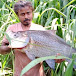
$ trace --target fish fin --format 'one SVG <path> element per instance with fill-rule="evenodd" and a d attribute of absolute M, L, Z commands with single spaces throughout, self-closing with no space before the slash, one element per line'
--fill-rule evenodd
<path fill-rule="evenodd" d="M 49 59 L 47 60 L 46 61 L 46 62 L 49 66 L 51 68 L 54 70 L 55 70 L 55 60 L 53 59 Z"/>

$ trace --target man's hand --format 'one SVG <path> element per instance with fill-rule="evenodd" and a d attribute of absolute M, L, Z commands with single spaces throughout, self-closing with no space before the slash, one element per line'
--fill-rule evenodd
<path fill-rule="evenodd" d="M 64 59 L 54 59 L 55 61 L 55 63 L 60 63 L 66 60 Z M 58 53 L 57 56 L 60 56 L 60 53 Z"/>
<path fill-rule="evenodd" d="M 10 52 L 11 50 L 12 49 L 7 46 L 0 46 L 0 54 L 6 54 Z"/>
<path fill-rule="evenodd" d="M 2 42 L 2 45 L 0 47 L 0 54 L 6 54 L 10 52 L 11 52 L 11 47 L 7 46 L 10 44 L 8 43 Z"/>

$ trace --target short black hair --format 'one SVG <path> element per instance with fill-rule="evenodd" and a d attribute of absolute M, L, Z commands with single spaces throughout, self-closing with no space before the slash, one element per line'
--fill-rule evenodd
<path fill-rule="evenodd" d="M 27 6 L 31 8 L 33 12 L 34 9 L 31 2 L 29 1 L 18 1 L 20 2 L 16 2 L 14 6 L 14 11 L 18 16 L 18 10 L 19 10 L 23 7 Z"/>

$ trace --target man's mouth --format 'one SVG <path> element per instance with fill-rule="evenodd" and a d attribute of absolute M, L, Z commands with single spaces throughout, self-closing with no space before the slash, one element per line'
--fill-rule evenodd
<path fill-rule="evenodd" d="M 24 22 L 30 21 L 30 19 L 25 19 Z"/>

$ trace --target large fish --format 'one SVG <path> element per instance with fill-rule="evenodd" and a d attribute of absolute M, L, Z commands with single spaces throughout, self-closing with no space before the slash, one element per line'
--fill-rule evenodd
<path fill-rule="evenodd" d="M 51 31 L 47 30 L 46 31 L 42 31 L 36 30 L 37 31 L 33 30 L 28 30 L 30 31 L 21 32 L 23 31 L 18 32 L 14 33 L 16 32 L 12 32 L 8 34 L 13 40 L 10 41 L 12 41 L 11 44 L 12 48 L 17 48 L 21 47 L 19 48 L 26 46 L 26 48 L 23 48 L 23 50 L 31 60 L 32 60 L 38 57 L 43 57 L 48 56 L 57 55 L 57 53 L 59 53 L 64 56 L 68 57 L 72 57 L 72 53 L 76 53 L 76 49 L 67 44 L 64 40 Z M 55 62 L 54 60 L 46 60 L 46 61 L 49 65 L 50 67 L 54 68 Z M 24 41 L 21 41 L 22 40 Z"/>

